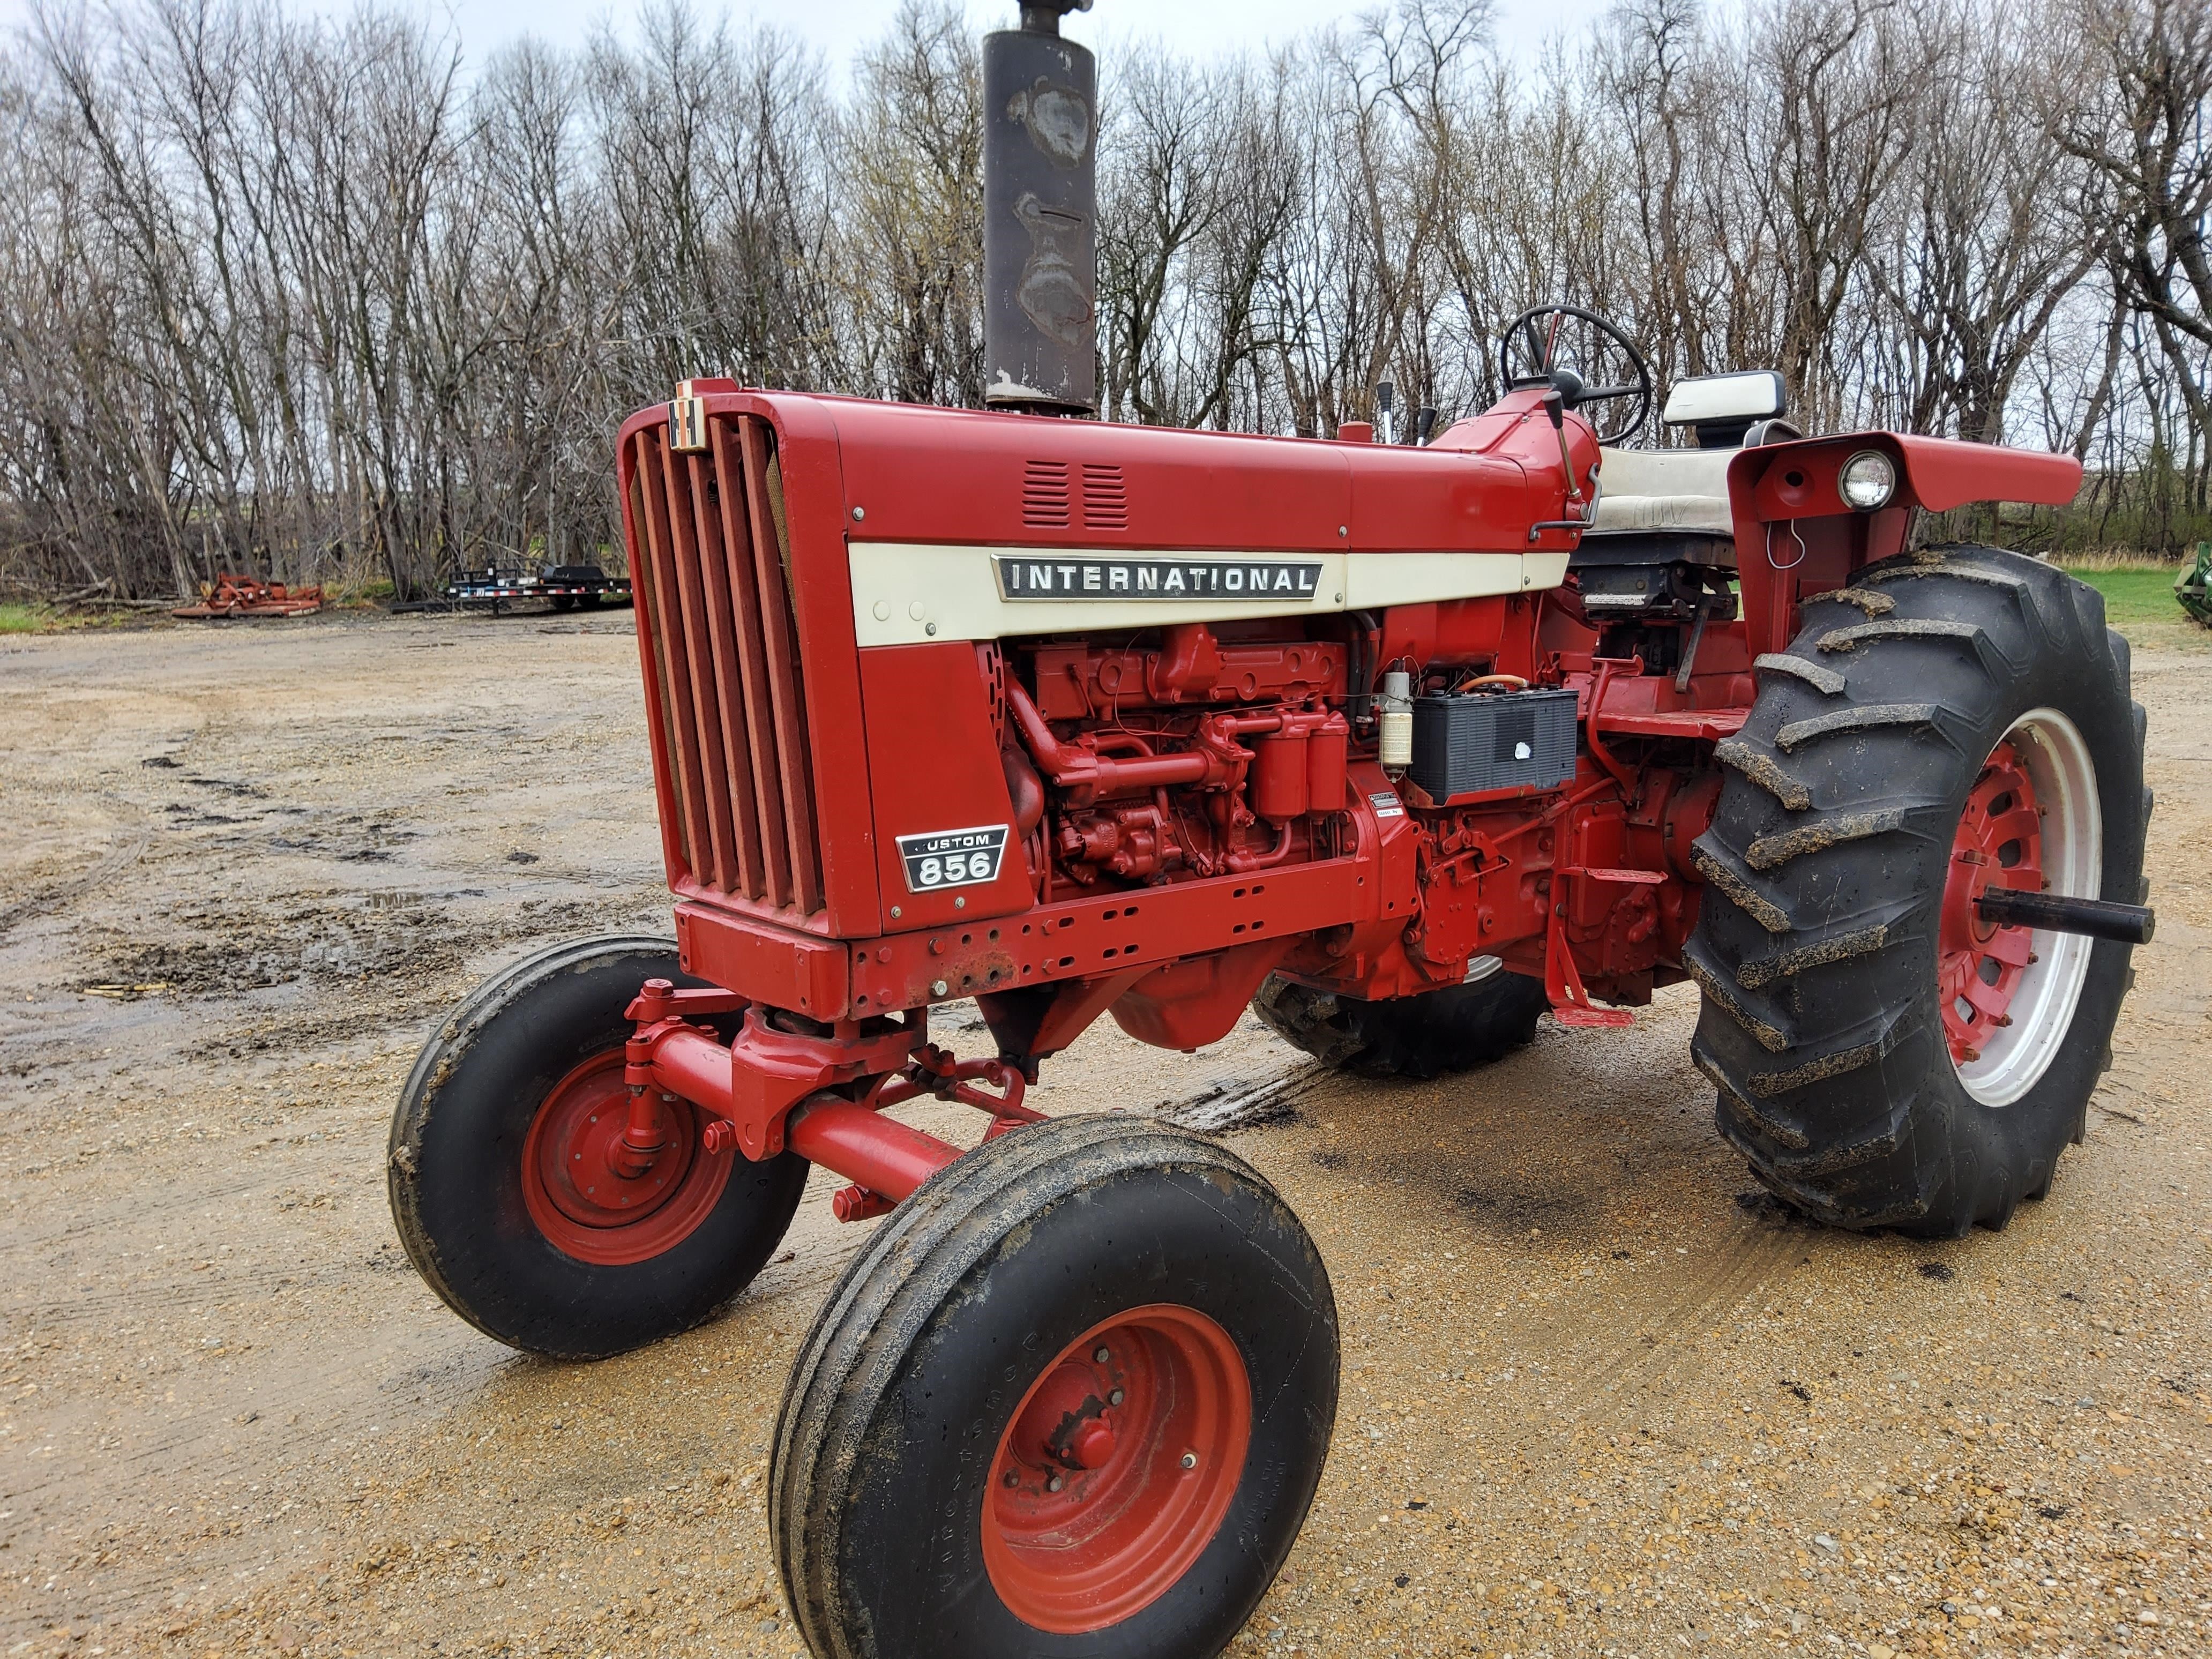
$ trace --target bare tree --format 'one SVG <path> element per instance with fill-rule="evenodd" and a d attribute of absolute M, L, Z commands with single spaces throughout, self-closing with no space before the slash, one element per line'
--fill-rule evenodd
<path fill-rule="evenodd" d="M 852 208 L 841 226 L 836 263 L 848 284 L 843 302 L 853 331 L 860 389 L 909 401 L 975 404 L 981 402 L 981 98 L 980 52 L 962 14 L 951 5 L 904 0 L 889 35 L 861 54 L 854 99 L 839 125 L 840 173 Z"/>
<path fill-rule="evenodd" d="M 2212 139 L 2207 139 L 2207 104 L 2212 100 L 2212 13 L 2193 0 L 2080 0 L 2075 12 L 2087 84 L 2071 98 L 2061 88 L 2045 101 L 2060 144 L 2087 165 L 2113 192 L 2119 296 L 2149 325 L 2162 361 L 2138 366 L 2161 453 L 2185 450 L 2191 508 L 2202 514 L 2212 481 L 2212 458 L 2205 441 L 2212 419 Z M 2178 398 L 2184 416 L 2179 445 L 2161 405 Z"/>
<path fill-rule="evenodd" d="M 612 556 L 611 434 L 625 414 L 690 374 L 956 404 L 981 401 L 980 76 L 969 22 L 944 0 L 907 0 L 835 92 L 821 58 L 774 29 L 736 33 L 670 0 L 576 54 L 518 44 L 471 68 L 457 40 L 397 11 L 291 16 L 264 0 L 45 1 L 0 58 L 0 578 L 51 590 L 172 592 L 228 568 L 298 578 L 379 574 L 412 593 L 461 565 Z M 1759 0 L 1709 16 L 1698 0 L 1637 0 L 1532 64 L 1492 49 L 1488 0 L 1391 0 L 1275 51 L 1197 64 L 1151 44 L 1109 55 L 1102 130 L 1101 359 L 1105 418 L 1323 435 L 1370 411 L 1378 380 L 1454 414 L 1494 397 L 1494 334 L 1520 308 L 1565 297 L 1613 314 L 1646 345 L 1661 382 L 1735 367 L 1778 366 L 1810 425 L 1879 421 L 1977 438 L 2028 435 L 2081 455 L 2096 481 L 2061 534 L 2167 545 L 2212 530 L 2212 257 L 2203 240 L 2212 206 L 2212 21 L 2179 0 Z"/>

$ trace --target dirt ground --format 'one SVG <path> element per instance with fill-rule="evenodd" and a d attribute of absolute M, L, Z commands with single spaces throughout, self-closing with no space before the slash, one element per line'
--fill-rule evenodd
<path fill-rule="evenodd" d="M 721 1318 L 647 1352 L 588 1367 L 520 1359 L 451 1316 L 405 1265 L 387 1218 L 381 1161 L 393 1097 L 428 1025 L 480 976 L 543 941 L 665 920 L 628 617 L 319 621 L 11 640 L 0 646 L 0 1654 L 798 1654 L 773 1578 L 762 1499 L 769 1434 L 789 1358 L 860 1228 L 839 1226 L 815 1194 L 776 1263 Z M 1195 1058 L 1142 1049 L 1106 1024 L 1046 1072 L 1046 1109 L 1169 1106 L 1200 1124 L 1277 1114 L 1226 1136 L 1278 1184 L 1315 1232 L 1334 1279 L 1347 1346 L 1342 1413 L 1319 1502 L 1286 1570 L 1232 1652 L 1269 1655 L 2069 1654 L 2212 1652 L 2212 1195 L 2205 944 L 2212 936 L 2212 657 L 2146 653 L 2136 662 L 2160 801 L 2150 866 L 2160 915 L 2084 1144 L 2007 1232 L 1936 1245 L 1812 1230 L 1755 1200 L 1686 1055 L 1694 1002 L 1673 992 L 1621 1033 L 1555 1030 L 1492 1071 L 1437 1084 L 1386 1085 L 1320 1077 L 1255 1025 Z"/>

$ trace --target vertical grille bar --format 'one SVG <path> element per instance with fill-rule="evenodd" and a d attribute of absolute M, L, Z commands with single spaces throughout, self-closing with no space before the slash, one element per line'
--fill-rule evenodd
<path fill-rule="evenodd" d="M 687 556 L 674 560 L 675 588 L 688 677 L 692 730 L 696 733 L 704 774 L 702 793 L 713 855 L 714 884 L 726 890 L 743 890 L 736 857 L 727 786 L 728 758 L 722 739 L 699 557 L 700 537 L 691 510 L 691 494 L 672 461 L 662 470 L 666 507 L 674 542 Z"/>
<path fill-rule="evenodd" d="M 650 580 L 647 590 L 648 611 L 670 728 L 664 735 L 671 774 L 676 787 L 680 836 L 686 863 L 695 879 L 708 873 L 702 866 L 709 842 L 703 809 L 705 791 L 691 693 L 690 672 L 683 643 L 674 550 L 668 514 L 664 452 L 665 428 L 655 427 L 638 434 L 635 473 Z"/>
<path fill-rule="evenodd" d="M 699 539 L 699 564 L 714 690 L 714 708 L 727 763 L 724 777 L 741 890 L 757 893 L 762 884 L 763 832 L 752 779 L 759 763 L 756 741 L 740 701 L 741 665 L 750 644 L 732 623 L 729 554 L 723 543 L 723 502 L 732 487 L 726 472 L 718 480 L 707 456 L 695 453 L 685 455 L 694 525 Z"/>
<path fill-rule="evenodd" d="M 648 714 L 658 775 L 666 779 L 675 795 L 675 806 L 665 828 L 687 871 L 693 863 L 682 767 L 672 746 L 673 696 L 665 653 L 653 623 L 657 605 L 647 501 L 647 434 L 635 434 L 628 443 L 629 474 L 625 522 L 630 534 L 629 565 L 639 635 L 643 643 Z"/>
<path fill-rule="evenodd" d="M 769 901 L 780 906 L 795 902 L 792 853 L 787 836 L 780 738 L 773 717 L 769 663 L 774 653 L 763 633 L 756 571 L 758 559 L 750 509 L 753 491 L 729 422 L 718 421 L 712 425 L 714 452 L 721 480 L 721 529 L 728 556 L 727 574 L 742 649 L 744 717 L 750 740 L 751 781 L 757 796 Z"/>
<path fill-rule="evenodd" d="M 797 903 L 811 913 L 823 902 L 812 784 L 805 738 L 805 715 L 798 667 L 799 657 L 796 624 L 787 586 L 787 557 L 770 497 L 770 449 L 766 423 L 750 418 L 743 421 L 740 433 L 746 501 L 752 521 L 753 562 L 767 649 L 764 653 L 777 734 L 776 751 L 782 779 L 786 822 L 797 885 Z"/>

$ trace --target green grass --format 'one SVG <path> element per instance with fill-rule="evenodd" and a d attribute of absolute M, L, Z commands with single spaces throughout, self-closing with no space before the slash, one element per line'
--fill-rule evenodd
<path fill-rule="evenodd" d="M 2105 597 L 2108 622 L 2135 645 L 2147 648 L 2196 651 L 2212 650 L 2212 631 L 2195 623 L 2179 609 L 2172 589 L 2179 568 L 2172 563 L 2100 559 L 2092 562 L 2063 562 L 2060 568 L 2096 589 Z"/>
<path fill-rule="evenodd" d="M 139 613 L 117 609 L 57 606 L 36 601 L 0 601 L 0 635 L 52 634 L 94 628 L 113 628 L 126 625 Z"/>
<path fill-rule="evenodd" d="M 48 606 L 31 603 L 0 602 L 0 635 L 32 634 L 50 631 L 60 624 L 58 613 Z"/>

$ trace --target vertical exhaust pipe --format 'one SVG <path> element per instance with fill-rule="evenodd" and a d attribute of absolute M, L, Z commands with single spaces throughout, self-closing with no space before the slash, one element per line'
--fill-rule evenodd
<path fill-rule="evenodd" d="M 1024 0 L 1019 30 L 992 32 L 983 40 L 984 143 L 985 400 L 988 407 L 1063 414 L 1097 412 L 1096 292 L 1097 91 L 1095 59 L 1088 49 L 1060 35 L 1060 19 L 1066 10 L 1089 10 L 1092 0 Z"/>

